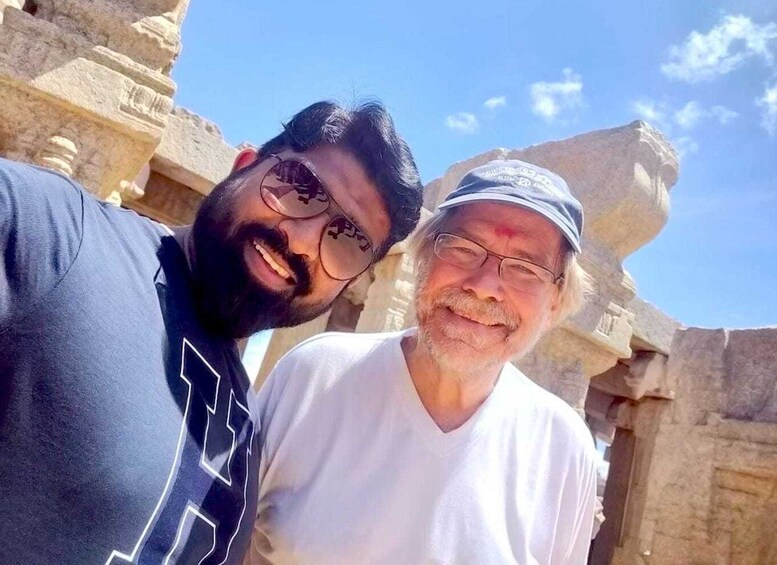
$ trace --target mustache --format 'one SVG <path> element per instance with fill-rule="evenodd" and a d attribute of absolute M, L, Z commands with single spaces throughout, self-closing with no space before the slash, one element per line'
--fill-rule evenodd
<path fill-rule="evenodd" d="M 434 308 L 447 308 L 456 314 L 466 317 L 486 325 L 501 325 L 511 332 L 517 330 L 520 324 L 520 320 L 511 315 L 501 306 L 497 303 L 480 300 L 462 291 L 455 289 L 445 289 L 435 296 L 430 304 Z"/>
<path fill-rule="evenodd" d="M 295 296 L 305 296 L 312 291 L 311 270 L 306 260 L 301 256 L 293 253 L 289 248 L 287 238 L 277 230 L 265 226 L 259 223 L 252 222 L 239 225 L 232 238 L 240 245 L 256 240 L 282 258 L 288 266 L 296 282 Z"/>

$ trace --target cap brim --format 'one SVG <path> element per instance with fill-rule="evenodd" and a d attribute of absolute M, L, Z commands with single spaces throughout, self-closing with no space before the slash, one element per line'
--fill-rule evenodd
<path fill-rule="evenodd" d="M 437 209 L 441 210 L 475 202 L 487 202 L 485 201 L 505 203 L 530 210 L 539 214 L 547 219 L 557 227 L 565 238 L 577 253 L 581 253 L 581 247 L 575 236 L 564 223 L 562 219 L 559 218 L 551 212 L 529 201 L 517 201 L 514 196 L 496 193 L 482 193 L 469 194 L 453 198 L 440 204 Z"/>

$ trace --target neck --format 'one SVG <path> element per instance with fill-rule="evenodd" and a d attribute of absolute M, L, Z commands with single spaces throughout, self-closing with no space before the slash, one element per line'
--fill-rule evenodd
<path fill-rule="evenodd" d="M 194 262 L 194 251 L 193 230 L 191 225 L 185 226 L 177 226 L 170 228 L 176 241 L 184 252 L 190 272 L 193 272 Z"/>
<path fill-rule="evenodd" d="M 193 273 L 194 267 L 194 247 L 193 230 L 191 225 L 185 226 L 176 226 L 169 228 L 173 236 L 177 243 L 183 251 L 188 265 L 189 271 Z M 241 357 L 247 345 L 248 338 L 236 339 L 235 342 L 241 355 Z"/>
<path fill-rule="evenodd" d="M 450 368 L 441 366 L 430 353 L 416 333 L 403 339 L 401 345 L 411 378 L 421 401 L 427 411 L 440 429 L 445 432 L 451 431 L 466 423 L 493 391 L 502 366 Z"/>

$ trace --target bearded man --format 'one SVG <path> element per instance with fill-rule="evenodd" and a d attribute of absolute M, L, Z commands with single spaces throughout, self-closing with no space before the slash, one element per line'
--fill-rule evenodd
<path fill-rule="evenodd" d="M 382 105 L 369 104 L 350 110 L 322 101 L 299 112 L 278 135 L 256 151 L 247 149 L 237 156 L 233 172 L 206 197 L 192 226 L 177 231 L 93 198 L 70 178 L 39 168 L 0 159 L 0 512 L 0 564 L 240 564 L 248 546 L 256 510 L 259 449 L 254 393 L 239 357 L 236 340 L 265 328 L 299 324 L 325 311 L 344 288 L 414 229 L 420 213 L 421 183 L 411 155 Z"/>
<path fill-rule="evenodd" d="M 560 176 L 525 162 L 495 161 L 470 171 L 415 237 L 418 277 L 415 300 L 418 328 L 392 334 L 322 334 L 298 346 L 280 361 L 260 392 L 259 411 L 264 435 L 257 525 L 250 554 L 252 563 L 456 563 L 585 564 L 594 516 L 596 480 L 593 438 L 573 408 L 529 380 L 509 361 L 519 359 L 549 330 L 579 308 L 589 283 L 577 260 L 583 221 L 582 208 Z"/>

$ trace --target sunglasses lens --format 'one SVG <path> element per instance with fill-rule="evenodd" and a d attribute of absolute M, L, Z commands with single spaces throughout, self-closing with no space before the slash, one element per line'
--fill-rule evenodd
<path fill-rule="evenodd" d="M 367 237 L 351 222 L 342 216 L 338 216 L 331 221 L 324 230 L 321 242 L 320 254 L 323 267 L 331 277 L 341 280 L 348 280 L 361 274 L 369 267 L 373 259 L 373 249 Z"/>
<path fill-rule="evenodd" d="M 284 160 L 273 166 L 266 174 L 261 185 L 262 196 L 266 204 L 275 211 L 288 217 L 297 218 L 305 218 L 312 217 L 321 213 L 329 207 L 329 199 L 319 180 L 306 165 L 301 162 L 293 160 Z"/>

